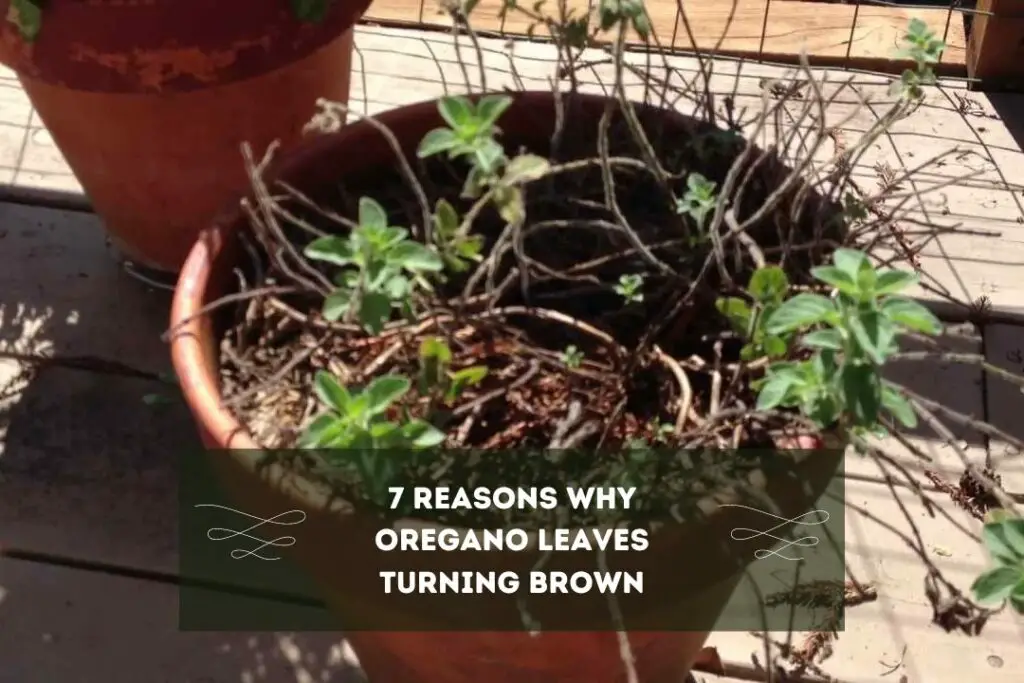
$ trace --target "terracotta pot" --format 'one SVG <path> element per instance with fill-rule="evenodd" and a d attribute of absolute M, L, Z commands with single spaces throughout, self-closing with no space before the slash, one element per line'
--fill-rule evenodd
<path fill-rule="evenodd" d="M 16 71 L 28 96 L 115 241 L 132 260 L 149 268 L 177 272 L 198 234 L 229 199 L 245 192 L 247 180 L 240 151 L 241 142 L 249 142 L 258 156 L 276 138 L 286 145 L 295 141 L 314 112 L 317 97 L 347 102 L 352 54 L 352 28 L 371 0 L 335 0 L 327 15 L 317 24 L 295 20 L 288 0 L 148 0 L 142 3 L 119 0 L 47 0 L 36 40 L 26 43 L 12 23 L 0 19 L 0 61 Z M 7 16 L 10 0 L 0 0 L 0 18 Z"/>
<path fill-rule="evenodd" d="M 396 683 L 612 683 L 626 680 L 615 633 L 607 631 L 607 618 L 586 632 L 544 632 L 537 638 L 521 632 L 441 631 L 440 624 L 453 624 L 442 602 L 426 603 L 402 612 L 382 597 L 376 565 L 355 558 L 374 557 L 373 534 L 379 523 L 356 514 L 316 485 L 279 466 L 258 466 L 262 456 L 256 444 L 220 400 L 217 353 L 218 341 L 211 316 L 199 314 L 205 305 L 233 288 L 232 270 L 241 254 L 233 237 L 246 223 L 240 212 L 234 211 L 200 237 L 182 270 L 172 309 L 172 357 L 181 386 L 205 443 L 216 451 L 210 454 L 229 495 L 251 514 L 270 516 L 298 505 L 308 517 L 294 532 L 293 556 L 323 587 L 328 600 L 351 624 L 358 618 L 364 628 L 347 633 L 371 681 Z M 708 637 L 710 628 L 730 597 L 742 567 L 725 554 L 705 553 L 696 561 L 694 548 L 712 548 L 734 528 L 762 524 L 757 515 L 740 509 L 722 507 L 702 523 L 678 525 L 654 535 L 644 560 L 664 581 L 654 600 L 673 599 L 702 628 L 687 632 L 648 629 L 631 630 L 629 636 L 641 682 L 680 683 Z M 371 126 L 358 122 L 332 135 L 312 138 L 280 159 L 267 181 L 284 180 L 313 197 L 336 189 L 339 178 L 393 163 L 393 151 Z M 795 478 L 769 477 L 768 492 L 785 515 L 799 516 L 822 494 L 842 458 L 832 449 L 799 462 Z M 502 120 L 506 145 L 542 150 L 552 132 L 554 101 L 550 92 L 520 94 Z M 442 124 L 433 101 L 386 112 L 378 117 L 410 152 L 427 131 Z M 566 115 L 580 131 L 592 131 L 606 104 L 602 97 L 580 96 L 567 103 Z M 459 557 L 460 569 L 531 566 L 533 558 L 517 553 L 476 553 L 477 559 Z M 653 111 L 640 113 L 657 117 L 671 130 L 685 136 L 697 123 L 683 115 Z M 816 449 L 822 442 L 810 437 L 789 446 Z M 435 555 L 419 566 L 437 568 L 442 559 Z M 558 618 L 559 606 L 548 608 L 548 618 Z M 393 630 L 369 630 L 375 618 L 379 628 Z"/>

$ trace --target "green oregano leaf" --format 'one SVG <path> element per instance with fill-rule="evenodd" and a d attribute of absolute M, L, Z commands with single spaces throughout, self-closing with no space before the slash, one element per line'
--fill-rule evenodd
<path fill-rule="evenodd" d="M 801 293 L 783 302 L 765 323 L 765 330 L 772 334 L 783 334 L 824 322 L 835 312 L 835 306 L 831 299 L 817 294 Z"/>
<path fill-rule="evenodd" d="M 1024 568 L 1004 565 L 985 572 L 974 581 L 971 587 L 975 600 L 981 603 L 990 604 L 1001 602 L 1009 597 L 1024 580 Z"/>

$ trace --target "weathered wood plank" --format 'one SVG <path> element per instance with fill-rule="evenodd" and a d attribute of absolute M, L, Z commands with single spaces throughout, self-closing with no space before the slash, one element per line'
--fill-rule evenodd
<path fill-rule="evenodd" d="M 1024 62 L 1021 58 L 1024 54 L 1024 8 L 1018 0 L 978 0 L 971 36 L 967 49 L 967 66 L 969 74 L 976 82 L 976 87 L 987 90 L 1011 90 L 1020 91 L 1024 86 Z"/>
<path fill-rule="evenodd" d="M 677 0 L 647 0 L 646 4 L 654 29 L 662 44 L 681 50 L 708 50 L 718 46 L 718 54 L 783 62 L 795 62 L 802 50 L 806 50 L 810 63 L 823 66 L 845 66 L 896 73 L 906 65 L 893 60 L 906 27 L 911 18 L 923 19 L 939 36 L 944 36 L 948 46 L 942 58 L 941 69 L 944 73 L 960 75 L 966 72 L 966 39 L 962 16 L 944 9 L 863 6 L 794 0 L 689 0 L 684 4 L 687 21 L 682 21 Z M 412 23 L 449 28 L 451 21 L 435 0 L 375 0 L 363 19 L 368 21 Z M 533 21 L 520 12 L 510 12 L 504 19 L 499 15 L 505 0 L 481 0 L 473 14 L 473 28 L 480 33 L 498 32 L 508 35 L 527 35 Z M 567 0 L 566 5 L 580 13 L 586 13 L 593 0 Z M 551 15 L 557 14 L 558 2 L 549 0 L 543 11 Z M 545 29 L 538 27 L 536 35 L 544 35 Z"/>

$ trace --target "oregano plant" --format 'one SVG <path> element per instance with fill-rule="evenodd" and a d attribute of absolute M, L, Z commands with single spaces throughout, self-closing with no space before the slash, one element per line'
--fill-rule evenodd
<path fill-rule="evenodd" d="M 946 46 L 928 27 L 926 23 L 917 17 L 909 21 L 907 32 L 903 36 L 903 47 L 898 56 L 910 60 L 914 66 L 903 71 L 899 80 L 894 82 L 892 89 L 894 93 L 901 93 L 909 99 L 920 99 L 923 95 L 922 86 L 934 84 L 936 80 L 933 66 L 938 63 Z"/>
<path fill-rule="evenodd" d="M 808 290 L 789 295 L 779 302 L 778 291 L 784 284 L 772 265 L 759 270 L 751 279 L 751 298 L 762 297 L 772 309 L 768 315 L 748 313 L 741 300 L 721 300 L 718 307 L 738 326 L 747 325 L 749 342 L 770 356 L 788 356 L 769 364 L 762 379 L 758 381 L 758 409 L 793 408 L 822 428 L 839 427 L 850 430 L 879 431 L 883 415 L 889 414 L 906 427 L 916 426 L 917 418 L 913 408 L 897 387 L 881 377 L 882 366 L 898 351 L 897 336 L 910 331 L 934 336 L 942 330 L 938 319 L 922 305 L 900 293 L 917 281 L 917 275 L 906 271 L 874 267 L 864 252 L 843 248 L 835 251 L 832 264 L 811 269 L 812 276 L 831 289 L 828 295 Z M 769 284 L 752 285 L 759 280 Z"/>
<path fill-rule="evenodd" d="M 373 501 L 382 502 L 389 486 L 396 478 L 409 452 L 441 446 L 447 434 L 433 423 L 444 421 L 443 411 L 429 409 L 425 418 L 412 416 L 407 405 L 403 404 L 414 384 L 408 377 L 392 374 L 377 377 L 362 389 L 350 390 L 329 372 L 319 371 L 315 377 L 314 390 L 323 409 L 304 430 L 297 444 L 299 448 L 322 449 L 328 464 L 354 467 Z M 465 389 L 482 381 L 487 374 L 487 367 L 473 366 L 454 371 L 450 370 L 451 352 L 443 338 L 427 338 L 420 346 L 420 369 L 416 384 L 418 396 L 427 398 L 431 405 L 452 405 Z"/>
<path fill-rule="evenodd" d="M 563 351 L 560 356 L 562 362 L 570 369 L 576 369 L 580 367 L 584 360 L 584 354 L 576 345 L 568 345 Z"/>
<path fill-rule="evenodd" d="M 982 574 L 972 583 L 971 590 L 975 600 L 984 605 L 1008 602 L 1016 612 L 1024 614 L 1024 520 L 1001 508 L 997 508 L 987 513 L 982 533 L 983 543 L 991 558 L 995 562 L 995 566 Z"/>
<path fill-rule="evenodd" d="M 644 298 L 643 289 L 644 280 L 643 275 L 632 273 L 622 275 L 614 286 L 614 291 L 618 294 L 628 303 L 638 303 L 642 302 Z"/>
<path fill-rule="evenodd" d="M 331 235 L 320 237 L 307 246 L 304 253 L 308 258 L 343 268 L 335 277 L 336 289 L 325 298 L 322 311 L 325 318 L 330 321 L 357 319 L 372 334 L 380 331 L 396 309 L 409 316 L 413 314 L 413 294 L 417 288 L 432 289 L 426 275 L 439 273 L 445 267 L 442 258 L 433 249 L 409 238 L 408 229 L 390 226 L 386 211 L 374 200 L 364 196 L 359 203 L 358 225 L 347 236 Z"/>
<path fill-rule="evenodd" d="M 486 95 L 475 101 L 465 96 L 448 96 L 438 99 L 438 111 L 446 126 L 433 129 L 426 134 L 418 146 L 417 155 L 423 159 L 442 154 L 451 159 L 467 159 L 469 164 L 462 192 L 463 197 L 492 203 L 507 223 L 516 224 L 525 219 L 525 205 L 521 185 L 543 177 L 550 169 L 550 161 L 538 155 L 524 154 L 509 159 L 496 137 L 500 132 L 496 121 L 512 105 L 512 98 L 505 95 Z M 454 237 L 465 240 L 469 226 L 468 222 L 456 230 Z M 448 215 L 446 227 L 452 225 Z"/>
<path fill-rule="evenodd" d="M 391 419 L 393 413 L 401 412 L 400 401 L 410 389 L 411 381 L 403 376 L 387 375 L 376 378 L 360 391 L 350 391 L 328 372 L 322 371 L 315 376 L 314 390 L 323 408 L 322 412 L 306 427 L 298 442 L 298 448 L 319 448 L 327 466 L 352 467 L 358 472 L 371 500 L 382 502 L 388 485 L 396 476 L 406 455 L 412 451 L 436 446 L 445 440 L 444 433 L 424 420 L 408 417 L 398 420 Z"/>
<path fill-rule="evenodd" d="M 701 174 L 694 172 L 687 177 L 687 190 L 682 198 L 678 199 L 676 209 L 678 213 L 690 216 L 696 224 L 699 231 L 705 229 L 707 217 L 713 213 L 717 203 L 716 184 Z"/>
<path fill-rule="evenodd" d="M 420 372 L 418 378 L 418 390 L 421 395 L 430 397 L 434 401 L 449 405 L 453 404 L 466 388 L 480 383 L 488 373 L 487 367 L 477 365 L 468 367 L 455 371 L 451 370 L 452 354 L 451 350 L 445 341 L 438 337 L 432 337 L 423 341 L 420 348 Z"/>
<path fill-rule="evenodd" d="M 325 411 L 310 423 L 299 442 L 301 447 L 341 449 L 376 448 L 423 448 L 437 445 L 444 439 L 444 434 L 424 420 L 413 418 L 392 421 L 389 415 L 411 388 L 411 382 L 406 376 L 386 375 L 376 378 L 361 390 L 351 391 L 343 385 L 329 372 L 321 371 L 315 377 L 314 390 Z"/>

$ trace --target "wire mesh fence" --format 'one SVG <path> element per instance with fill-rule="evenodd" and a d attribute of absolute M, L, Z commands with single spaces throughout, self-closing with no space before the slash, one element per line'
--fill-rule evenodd
<path fill-rule="evenodd" d="M 804 50 L 811 65 L 888 74 L 900 72 L 907 64 L 897 56 L 899 44 L 911 18 L 922 19 L 946 44 L 937 71 L 941 76 L 967 79 L 967 45 L 974 16 L 985 11 L 978 8 L 978 0 L 909 0 L 902 2 L 875 0 L 644 0 L 653 30 L 652 34 L 661 49 L 680 54 L 714 51 L 716 55 L 773 64 L 793 64 Z M 437 30 L 452 29 L 452 18 L 442 4 L 451 0 L 374 0 L 364 20 L 375 24 Z M 541 22 L 532 22 L 521 14 L 502 12 L 506 0 L 481 0 L 474 5 L 472 27 L 480 35 L 510 39 L 544 40 L 546 31 Z M 534 5 L 534 0 L 519 0 L 552 17 L 573 11 L 578 16 L 592 10 L 600 0 L 548 0 Z"/>

